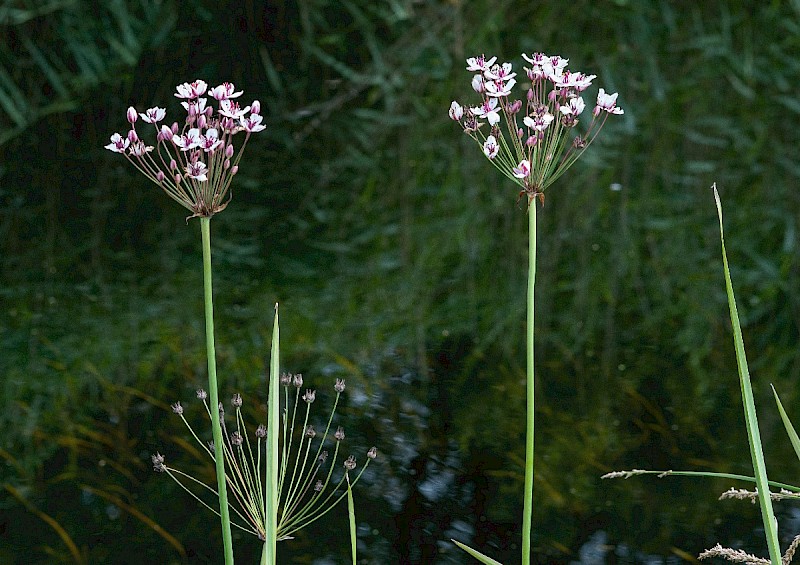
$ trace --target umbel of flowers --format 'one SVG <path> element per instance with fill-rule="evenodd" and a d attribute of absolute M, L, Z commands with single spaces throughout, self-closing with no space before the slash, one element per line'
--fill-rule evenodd
<path fill-rule="evenodd" d="M 345 381 L 337 378 L 334 387 L 336 397 L 325 427 L 319 431 L 310 422 L 311 406 L 316 400 L 316 391 L 308 388 L 302 393 L 303 375 L 283 373 L 279 379 L 284 388 L 278 494 L 280 507 L 277 524 L 277 541 L 292 539 L 298 531 L 327 513 L 346 496 L 349 482 L 350 489 L 356 484 L 372 460 L 377 457 L 377 449 L 373 447 L 367 451 L 365 460 L 353 479 L 348 475 L 359 467 L 356 458 L 351 454 L 341 464 L 343 470 L 334 475 L 345 434 L 341 425 L 333 432 L 332 423 L 341 394 L 345 391 Z M 222 446 L 226 463 L 227 484 L 233 500 L 229 505 L 233 515 L 232 525 L 257 537 L 262 541 L 266 540 L 268 486 L 266 482 L 266 445 L 267 427 L 263 424 L 247 429 L 241 411 L 243 403 L 241 395 L 235 394 L 230 402 L 234 410 L 232 429 L 226 426 L 222 402 L 218 406 L 223 432 Z M 218 511 L 203 498 L 203 492 L 218 496 L 217 489 L 167 464 L 164 456 L 158 453 L 152 456 L 154 471 L 166 473 L 202 505 L 219 515 Z M 181 418 L 200 447 L 213 461 L 216 457 L 217 447 L 213 441 L 203 442 L 184 416 L 184 407 L 178 402 L 172 405 L 172 411 Z M 197 393 L 210 419 L 212 414 L 207 392 L 201 388 Z M 200 495 L 196 494 L 192 486 L 200 488 Z M 250 431 L 255 437 L 255 445 L 251 440 Z M 298 410 L 300 404 L 306 405 L 304 409 Z M 334 453 L 329 456 L 328 448 Z"/>
<path fill-rule="evenodd" d="M 588 127 L 581 134 L 577 128 L 586 107 L 582 94 L 597 76 L 567 70 L 568 59 L 537 53 L 521 56 L 531 65 L 525 69 L 527 92 L 522 100 L 512 97 L 512 91 L 519 77 L 509 62 L 498 64 L 496 56 L 487 59 L 484 55 L 467 59 L 467 70 L 474 73 L 471 87 L 482 99 L 476 106 L 452 101 L 449 116 L 461 125 L 466 133 L 478 143 L 486 157 L 504 174 L 522 188 L 520 195 L 527 194 L 529 203 L 537 197 L 543 202 L 545 189 L 564 173 L 580 156 L 599 133 L 609 114 L 623 114 L 624 110 L 616 105 L 617 94 L 608 94 L 600 87 Z"/>
<path fill-rule="evenodd" d="M 125 136 L 115 132 L 105 147 L 114 152 L 123 154 L 136 168 L 166 192 L 169 196 L 191 212 L 193 217 L 210 217 L 227 207 L 229 188 L 245 146 L 251 134 L 265 129 L 260 112 L 260 104 L 257 100 L 243 107 L 235 100 L 242 95 L 242 91 L 236 91 L 234 85 L 227 82 L 210 89 L 204 80 L 178 85 L 175 96 L 180 99 L 187 114 L 182 124 L 174 122 L 170 125 L 165 124 L 166 112 L 164 108 L 154 107 L 141 114 L 132 106 L 127 109 L 127 119 L 131 127 Z M 140 137 L 135 125 L 139 118 L 152 129 L 156 142 L 155 146 L 149 144 Z M 245 136 L 237 151 L 233 138 L 243 132 Z M 208 103 L 209 95 L 216 103 Z"/>

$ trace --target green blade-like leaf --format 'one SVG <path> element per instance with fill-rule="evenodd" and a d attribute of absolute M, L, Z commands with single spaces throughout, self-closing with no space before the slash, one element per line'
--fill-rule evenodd
<path fill-rule="evenodd" d="M 721 204 L 718 192 L 714 183 L 713 188 L 718 214 L 723 263 L 730 314 L 734 336 L 734 342 L 743 400 L 747 431 L 757 488 L 760 495 L 759 500 L 772 565 L 781 565 L 782 561 L 776 522 L 770 496 L 766 495 L 769 491 L 768 481 L 752 389 L 741 330 L 725 247 Z"/>
<path fill-rule="evenodd" d="M 487 565 L 502 565 L 501 563 L 475 550 L 456 540 L 451 539 L 456 545 L 479 561 Z"/>
<path fill-rule="evenodd" d="M 264 559 L 267 565 L 275 565 L 277 545 L 278 481 L 279 474 L 278 467 L 279 456 L 278 447 L 278 436 L 280 427 L 279 386 L 279 328 L 278 305 L 276 304 L 272 339 L 270 369 L 268 388 L 267 464 L 266 473 L 266 513 Z"/>
<path fill-rule="evenodd" d="M 797 456 L 800 460 L 800 438 L 785 411 L 773 385 L 772 390 L 777 404 L 780 415 L 790 440 Z"/>

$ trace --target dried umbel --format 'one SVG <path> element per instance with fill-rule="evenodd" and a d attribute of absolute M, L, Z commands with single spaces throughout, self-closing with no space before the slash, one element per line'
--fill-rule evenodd
<path fill-rule="evenodd" d="M 175 96 L 180 99 L 186 114 L 182 124 L 174 121 L 170 126 L 162 123 L 166 117 L 166 108 L 154 107 L 141 114 L 133 107 L 128 108 L 127 119 L 131 128 L 125 136 L 115 132 L 105 148 L 124 155 L 135 167 L 176 201 L 191 212 L 193 217 L 209 217 L 226 208 L 231 181 L 238 171 L 238 164 L 250 135 L 265 129 L 260 112 L 260 104 L 257 100 L 243 108 L 235 99 L 241 96 L 242 91 L 236 91 L 233 84 L 227 82 L 209 90 L 206 81 L 198 80 L 177 86 Z M 140 137 L 135 125 L 139 118 L 151 128 L 156 141 L 155 146 L 149 144 Z M 236 149 L 234 138 L 244 133 L 240 146 Z M 209 103 L 207 96 L 213 98 L 217 103 Z"/>
<path fill-rule="evenodd" d="M 338 454 L 344 438 L 344 430 L 339 426 L 334 434 L 331 426 L 341 393 L 344 389 L 344 381 L 337 379 L 335 386 L 336 398 L 323 433 L 319 433 L 309 422 L 310 412 L 315 391 L 308 390 L 301 396 L 302 377 L 286 375 L 281 379 L 285 384 L 294 383 L 293 402 L 290 402 L 290 387 L 284 387 L 283 426 L 280 435 L 282 440 L 279 458 L 279 508 L 277 540 L 290 539 L 297 531 L 325 514 L 347 495 L 347 480 L 354 486 L 378 451 L 373 447 L 367 452 L 365 461 L 354 480 L 349 479 L 348 474 L 357 468 L 356 458 L 351 455 L 343 461 L 339 477 L 333 482 Z M 255 444 L 251 443 L 241 412 L 244 403 L 241 395 L 237 394 L 230 400 L 235 412 L 233 430 L 229 434 L 226 423 L 222 420 L 227 485 L 231 496 L 229 506 L 236 519 L 231 523 L 264 541 L 267 521 L 266 510 L 266 425 L 260 424 L 254 428 Z M 193 491 L 189 486 L 201 486 L 205 492 L 217 493 L 215 489 L 180 471 L 167 465 L 163 455 L 157 454 L 152 457 L 154 471 L 166 473 L 208 509 L 218 514 L 216 510 Z M 179 402 L 173 405 L 173 412 L 181 418 L 203 450 L 214 460 L 215 448 L 213 442 L 206 444 L 200 439 L 186 419 L 183 408 Z M 197 393 L 210 419 L 211 414 L 206 392 L 201 389 Z M 333 454 L 328 466 L 328 452 L 322 448 L 326 443 L 333 447 Z M 305 406 L 304 415 L 298 415 L 298 406 Z"/>
<path fill-rule="evenodd" d="M 525 68 L 527 93 L 524 100 L 515 99 L 511 96 L 513 88 L 517 83 L 517 74 L 510 63 L 496 64 L 497 58 L 481 56 L 467 59 L 467 70 L 474 73 L 471 87 L 482 98 L 479 105 L 463 105 L 456 101 L 451 102 L 449 117 L 460 123 L 466 134 L 476 141 L 486 157 L 504 174 L 522 188 L 520 195 L 527 194 L 529 203 L 536 197 L 543 201 L 545 189 L 570 167 L 593 141 L 610 114 L 624 114 L 623 110 L 616 105 L 617 94 L 608 94 L 600 87 L 590 123 L 583 133 L 576 133 L 581 116 L 586 106 L 582 94 L 597 76 L 567 70 L 568 59 L 535 53 L 521 56 L 532 66 Z"/>

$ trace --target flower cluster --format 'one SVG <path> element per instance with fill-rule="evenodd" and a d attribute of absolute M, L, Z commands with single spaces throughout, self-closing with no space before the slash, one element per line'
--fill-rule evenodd
<path fill-rule="evenodd" d="M 344 428 L 338 427 L 333 433 L 331 424 L 341 395 L 345 389 L 344 380 L 337 379 L 334 386 L 336 398 L 324 431 L 318 432 L 309 422 L 310 408 L 316 397 L 316 391 L 308 389 L 301 395 L 303 376 L 284 373 L 280 377 L 280 382 L 284 387 L 284 400 L 279 461 L 279 489 L 278 541 L 289 539 L 299 530 L 325 514 L 347 494 L 346 481 L 353 487 L 372 460 L 378 456 L 374 446 L 366 454 L 366 458 L 355 478 L 351 480 L 348 473 L 357 467 L 356 458 L 351 455 L 341 463 L 343 470 L 338 481 L 331 481 L 340 446 L 345 438 Z M 222 402 L 218 407 L 223 433 L 227 485 L 232 497 L 229 507 L 238 519 L 232 520 L 233 525 L 264 540 L 267 521 L 266 509 L 267 505 L 266 464 L 262 466 L 262 457 L 266 450 L 267 427 L 262 423 L 252 430 L 257 442 L 253 446 L 241 413 L 244 399 L 238 393 L 230 400 L 235 411 L 233 432 L 226 427 Z M 216 490 L 185 473 L 166 464 L 164 455 L 157 453 L 151 457 L 155 472 L 166 473 L 211 512 L 219 513 L 187 485 L 193 485 L 216 495 Z M 216 447 L 213 441 L 203 443 L 184 416 L 184 409 L 179 401 L 172 406 L 172 411 L 182 419 L 196 441 L 211 459 L 215 459 Z M 211 413 L 206 390 L 199 389 L 197 393 L 210 419 Z M 301 399 L 305 406 L 304 415 L 297 414 Z M 333 454 L 330 458 L 325 443 L 332 444 Z M 295 388 L 294 393 L 290 395 L 289 388 Z"/>
<path fill-rule="evenodd" d="M 265 130 L 260 113 L 260 104 L 257 100 L 242 108 L 236 100 L 243 93 L 227 82 L 210 89 L 204 80 L 177 85 L 175 96 L 180 99 L 187 114 L 182 126 L 175 122 L 170 125 L 165 124 L 166 110 L 155 106 L 139 114 L 133 106 L 127 109 L 127 119 L 131 127 L 126 136 L 114 132 L 105 148 L 124 155 L 138 170 L 163 189 L 173 199 L 192 212 L 192 216 L 209 217 L 225 208 L 227 204 L 226 198 L 233 176 L 238 172 L 238 164 L 250 134 Z M 154 129 L 157 146 L 149 145 L 141 139 L 135 127 L 139 118 Z M 236 152 L 233 139 L 239 132 L 245 132 L 244 140 Z M 216 111 L 204 95 L 208 95 L 216 101 Z"/>
<path fill-rule="evenodd" d="M 590 123 L 584 134 L 573 133 L 585 108 L 582 94 L 597 76 L 567 70 L 568 59 L 537 53 L 522 56 L 531 66 L 524 68 L 529 82 L 525 101 L 511 98 L 512 88 L 517 84 L 517 74 L 510 63 L 496 64 L 497 58 L 481 56 L 467 59 L 467 70 L 474 73 L 471 87 L 482 97 L 482 103 L 471 107 L 452 101 L 449 112 L 450 118 L 460 123 L 466 133 L 478 143 L 486 157 L 504 174 L 523 188 L 519 195 L 527 194 L 529 204 L 537 197 L 543 202 L 545 189 L 573 164 L 598 134 L 609 114 L 623 114 L 624 110 L 616 105 L 617 94 L 608 94 L 600 87 Z"/>

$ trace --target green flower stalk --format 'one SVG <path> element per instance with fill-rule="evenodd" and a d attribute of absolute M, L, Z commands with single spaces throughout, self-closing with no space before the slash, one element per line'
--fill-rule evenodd
<path fill-rule="evenodd" d="M 204 80 L 176 86 L 176 94 L 187 114 L 182 126 L 175 122 L 170 126 L 162 123 L 166 116 L 165 108 L 155 107 L 139 114 L 134 107 L 129 107 L 126 116 L 131 128 L 125 136 L 114 133 L 105 148 L 123 155 L 141 172 L 174 200 L 191 212 L 191 217 L 200 217 L 203 256 L 204 299 L 208 368 L 208 390 L 212 406 L 218 406 L 218 390 L 215 359 L 210 238 L 210 217 L 225 209 L 230 198 L 229 191 L 232 180 L 238 171 L 238 164 L 250 135 L 265 129 L 257 100 L 242 109 L 236 99 L 243 93 L 227 82 L 210 89 Z M 225 561 L 226 565 L 233 565 L 234 561 L 227 498 L 224 450 L 215 458 Z M 151 126 L 156 139 L 155 147 L 141 140 L 135 124 L 140 119 Z M 212 413 L 212 433 L 216 447 L 223 445 L 223 436 L 218 413 L 215 409 Z M 234 137 L 245 132 L 243 141 L 236 151 Z M 217 110 L 208 103 L 207 95 L 217 101 Z"/>
<path fill-rule="evenodd" d="M 597 76 L 567 70 L 568 59 L 535 53 L 521 56 L 532 66 L 525 69 L 527 91 L 524 101 L 510 98 L 517 79 L 511 63 L 496 64 L 497 58 L 481 56 L 467 59 L 467 70 L 473 72 L 472 89 L 481 96 L 481 103 L 473 106 L 452 102 L 449 111 L 450 118 L 459 123 L 466 134 L 476 142 L 486 157 L 500 172 L 520 186 L 519 198 L 526 197 L 529 220 L 529 245 L 526 336 L 526 438 L 522 541 L 522 564 L 530 565 L 533 504 L 535 406 L 534 373 L 534 296 L 536 265 L 536 199 L 543 205 L 545 190 L 579 158 L 596 137 L 609 115 L 619 115 L 625 112 L 616 104 L 617 94 L 608 94 L 600 87 L 590 123 L 582 134 L 575 133 L 586 105 L 581 95 Z M 463 549 L 484 563 L 493 564 L 498 562 L 456 541 Z"/>

